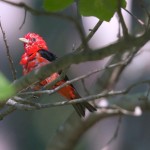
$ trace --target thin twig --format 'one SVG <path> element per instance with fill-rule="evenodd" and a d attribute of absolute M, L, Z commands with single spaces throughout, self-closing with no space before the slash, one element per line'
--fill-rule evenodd
<path fill-rule="evenodd" d="M 125 11 L 135 19 L 141 26 L 145 27 L 145 23 L 136 16 L 129 11 L 125 8 L 121 8 Z"/>
<path fill-rule="evenodd" d="M 35 105 L 36 103 L 30 100 L 33 99 L 33 97 L 29 97 L 23 98 L 16 96 L 14 98 L 13 96 L 13 101 L 23 104 L 27 104 L 31 106 L 37 106 Z M 34 98 L 34 99 L 35 99 L 36 98 Z M 12 99 L 11 98 L 11 100 L 12 100 Z"/>
<path fill-rule="evenodd" d="M 119 0 L 118 1 L 118 12 L 117 12 L 119 17 L 122 28 L 123 32 L 124 38 L 128 38 L 128 30 L 125 23 L 121 10 L 121 2 L 123 1 Z"/>
<path fill-rule="evenodd" d="M 19 28 L 20 31 L 25 23 L 27 14 L 27 10 L 25 9 L 23 22 L 22 23 Z"/>
<path fill-rule="evenodd" d="M 86 39 L 85 39 L 87 43 L 88 43 L 93 36 L 99 28 L 103 22 L 104 21 L 101 21 L 99 20 L 96 25 L 95 25 L 93 29 L 91 29 L 89 34 L 87 35 Z M 79 51 L 83 49 L 84 47 L 84 45 L 82 44 L 75 50 L 78 51 Z"/>
<path fill-rule="evenodd" d="M 120 20 L 118 18 L 118 31 L 117 38 L 120 39 L 121 37 L 121 31 Z"/>
<path fill-rule="evenodd" d="M 106 118 L 118 115 L 126 115 L 137 116 L 133 114 L 135 113 L 134 112 L 126 114 L 123 113 L 125 112 L 120 109 L 107 109 L 103 108 L 105 109 L 101 109 L 98 113 L 89 115 L 88 117 L 82 120 L 82 119 L 77 118 L 75 113 L 70 116 L 64 123 L 64 124 L 60 126 L 60 127 L 49 143 L 47 150 L 57 149 L 58 150 L 70 150 L 74 149 L 75 146 L 80 139 L 83 134 L 91 127 L 99 121 L 103 120 L 101 119 L 106 119 Z M 56 142 L 57 141 L 59 142 Z"/>
<path fill-rule="evenodd" d="M 74 23 L 77 29 L 80 34 L 81 40 L 82 40 L 82 44 L 75 50 L 78 51 L 79 51 L 83 49 L 87 49 L 87 50 L 89 49 L 88 44 L 87 44 L 90 39 L 91 39 L 102 23 L 104 21 L 98 21 L 98 22 L 95 26 L 91 31 L 87 37 L 85 38 L 83 29 L 82 28 L 80 25 L 80 23 L 74 18 L 70 16 L 65 15 L 60 13 L 55 13 L 51 12 L 41 11 L 35 9 L 29 6 L 22 2 L 17 3 L 10 1 L 4 0 L 0 0 L 1 1 L 6 3 L 17 7 L 24 8 L 26 13 L 27 11 L 35 15 L 41 15 L 52 16 L 57 17 L 63 19 L 65 19 Z M 26 17 L 26 15 L 24 18 L 24 22 Z"/>
<path fill-rule="evenodd" d="M 107 89 L 111 89 L 117 82 L 117 80 L 118 82 L 120 78 L 122 73 L 125 69 L 127 66 L 128 68 L 128 66 L 132 61 L 135 56 L 140 49 L 142 47 L 135 47 L 137 48 L 132 48 L 134 49 L 126 54 L 126 55 L 123 54 L 119 57 L 125 57 L 125 64 L 120 66 L 118 66 L 114 69 L 112 73 L 108 84 Z"/>
<path fill-rule="evenodd" d="M 25 76 L 13 82 L 12 86 L 15 87 L 17 93 L 24 89 L 30 86 L 35 83 L 45 79 L 45 78 L 49 76 L 53 73 L 57 72 L 60 70 L 62 70 L 67 67 L 73 64 L 78 64 L 82 62 L 99 60 L 111 55 L 112 55 L 117 52 L 124 53 L 122 52 L 130 51 L 134 48 L 132 47 L 137 47 L 145 45 L 146 42 L 149 41 L 150 37 L 150 30 L 148 30 L 148 32 L 138 37 L 130 37 L 130 41 L 126 41 L 125 39 L 122 39 L 109 45 L 92 51 L 76 53 L 76 54 L 73 53 L 65 55 L 65 56 L 58 59 L 55 62 L 51 63 L 39 68 L 32 71 Z"/>
<path fill-rule="evenodd" d="M 32 105 L 26 105 L 18 103 L 12 99 L 9 99 L 6 104 L 11 106 L 15 106 L 17 109 L 28 110 L 40 109 L 52 107 L 67 105 L 78 103 L 84 102 L 87 101 L 91 101 L 102 98 L 103 97 L 110 97 L 118 95 L 123 95 L 129 93 L 133 88 L 138 86 L 142 84 L 149 84 L 150 82 L 150 80 L 145 80 L 137 83 L 135 83 L 131 85 L 125 89 L 124 90 L 112 91 L 104 91 L 98 94 L 92 95 L 85 97 L 77 99 L 76 99 L 69 101 L 64 101 L 60 102 L 50 103 L 45 104 L 35 103 L 31 106 Z M 37 94 L 38 92 L 41 93 L 45 93 L 50 94 L 55 92 L 57 90 L 55 89 L 53 90 L 48 90 L 42 91 L 28 92 L 30 94 Z M 113 108 L 118 108 L 123 109 L 117 106 L 113 105 L 115 107 Z M 125 114 L 127 110 L 124 110 L 124 112 Z M 26 95 L 27 93 L 27 92 L 25 93 Z"/>
<path fill-rule="evenodd" d="M 90 50 L 89 49 L 87 42 L 86 42 L 84 33 L 83 29 L 80 24 L 79 21 L 72 17 L 61 13 L 50 12 L 46 11 L 40 11 L 29 6 L 22 2 L 16 3 L 11 1 L 5 0 L 0 0 L 2 2 L 4 2 L 11 5 L 18 7 L 23 8 L 27 11 L 34 15 L 40 15 L 51 16 L 66 20 L 67 20 L 75 24 L 76 29 L 77 27 L 77 31 L 78 31 L 83 45 L 86 50 Z"/>
<path fill-rule="evenodd" d="M 137 1 L 139 2 L 143 10 L 144 10 L 148 17 L 148 19 L 146 27 L 146 32 L 149 28 L 150 24 L 150 15 L 149 11 L 144 4 L 144 1 L 142 0 Z"/>
<path fill-rule="evenodd" d="M 12 57 L 10 53 L 9 47 L 7 42 L 6 35 L 1 23 L 1 19 L 0 22 L 0 27 L 3 37 L 3 39 L 5 44 L 7 55 L 9 62 L 12 74 L 14 80 L 16 80 L 16 69 L 15 69 Z"/>
<path fill-rule="evenodd" d="M 38 106 L 38 103 L 36 103 L 33 105 L 21 103 L 19 103 L 13 99 L 9 99 L 6 103 L 8 106 L 12 106 L 16 108 L 16 109 L 27 110 L 32 110 L 40 108 L 35 106 Z M 22 100 L 21 101 L 22 103 Z"/>
<path fill-rule="evenodd" d="M 119 115 L 117 126 L 115 131 L 112 137 L 111 138 L 101 150 L 106 150 L 107 146 L 108 148 L 110 144 L 117 138 L 118 134 L 121 124 L 122 117 L 123 116 Z"/>
<path fill-rule="evenodd" d="M 67 70 L 68 72 L 69 67 L 67 67 L 67 68 L 63 70 L 58 78 L 44 86 L 43 89 L 44 90 L 45 89 L 49 89 L 53 87 L 51 86 L 53 86 L 58 82 L 62 80 L 64 78 L 65 78 Z"/>
<path fill-rule="evenodd" d="M 56 89 L 50 90 L 44 90 L 40 91 L 26 92 L 18 93 L 18 95 L 32 95 L 47 94 L 54 94 L 52 93 L 56 92 L 62 88 L 69 84 L 73 84 L 72 83 L 82 79 L 84 79 L 98 72 L 108 69 L 118 66 L 120 66 L 126 64 L 126 61 L 122 61 L 120 62 L 119 62 L 115 64 L 110 65 L 100 69 L 97 69 L 86 74 L 78 77 L 71 80 L 67 81 L 63 84 L 58 87 L 54 88 Z"/>

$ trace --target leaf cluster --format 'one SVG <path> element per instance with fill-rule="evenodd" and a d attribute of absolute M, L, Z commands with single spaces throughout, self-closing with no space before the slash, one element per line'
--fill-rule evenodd
<path fill-rule="evenodd" d="M 92 0 L 79 0 L 79 10 L 81 15 L 84 16 L 94 16 L 100 19 L 101 20 L 108 21 L 112 18 L 114 14 L 118 9 L 118 4 L 121 4 L 121 7 L 124 8 L 126 7 L 126 1 L 124 0 Z M 44 3 L 44 9 L 48 11 L 55 12 L 60 11 L 64 9 L 70 5 L 74 3 L 74 1 L 72 0 L 45 0 Z"/>

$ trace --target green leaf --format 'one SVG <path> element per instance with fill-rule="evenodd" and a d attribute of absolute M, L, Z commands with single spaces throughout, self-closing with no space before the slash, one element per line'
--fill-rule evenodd
<path fill-rule="evenodd" d="M 81 15 L 86 16 L 94 16 L 100 19 L 101 20 L 109 21 L 113 16 L 116 11 L 117 11 L 118 1 L 119 0 L 80 0 L 79 3 L 79 7 Z M 121 5 L 123 8 L 126 7 L 126 1 L 124 0 L 122 0 L 122 5 Z"/>
<path fill-rule="evenodd" d="M 45 10 L 54 12 L 59 11 L 64 9 L 68 6 L 74 2 L 74 0 L 45 0 L 44 3 L 44 8 Z"/>
<path fill-rule="evenodd" d="M 0 101 L 1 101 L 10 97 L 11 96 L 15 93 L 15 91 L 12 86 L 11 87 L 9 82 L 5 77 L 5 76 L 0 73 Z"/>

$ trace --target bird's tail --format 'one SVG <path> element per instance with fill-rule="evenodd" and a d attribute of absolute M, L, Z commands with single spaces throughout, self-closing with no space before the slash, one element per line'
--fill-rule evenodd
<path fill-rule="evenodd" d="M 73 104 L 73 106 L 80 117 L 84 117 L 85 115 L 85 109 L 87 109 L 91 112 L 93 112 L 97 110 L 96 108 L 87 102 L 83 102 L 81 103 Z"/>

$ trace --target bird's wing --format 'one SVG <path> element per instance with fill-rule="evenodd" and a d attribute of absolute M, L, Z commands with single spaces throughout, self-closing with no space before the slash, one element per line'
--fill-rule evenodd
<path fill-rule="evenodd" d="M 57 59 L 56 55 L 55 55 L 49 51 L 42 49 L 38 51 L 42 57 L 46 59 L 51 62 L 56 60 Z"/>

